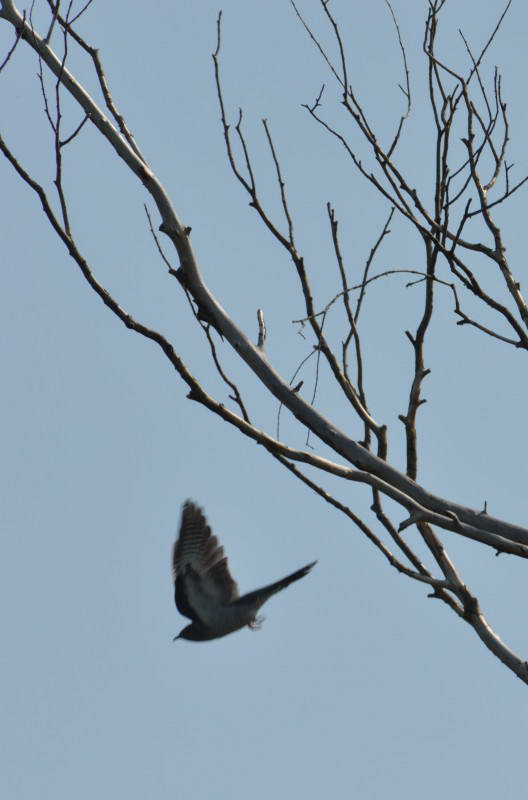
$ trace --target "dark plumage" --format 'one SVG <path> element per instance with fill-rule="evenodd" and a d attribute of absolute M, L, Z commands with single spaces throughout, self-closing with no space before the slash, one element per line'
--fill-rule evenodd
<path fill-rule="evenodd" d="M 188 499 L 183 506 L 180 531 L 173 550 L 173 573 L 175 584 L 175 602 L 180 613 L 192 621 L 175 638 L 196 641 L 204 641 L 221 637 L 247 626 L 251 628 L 259 627 L 257 612 L 270 597 L 306 575 L 317 562 L 313 562 L 280 580 L 240 597 L 237 584 L 231 576 L 223 548 L 213 534 L 200 508 Z"/>

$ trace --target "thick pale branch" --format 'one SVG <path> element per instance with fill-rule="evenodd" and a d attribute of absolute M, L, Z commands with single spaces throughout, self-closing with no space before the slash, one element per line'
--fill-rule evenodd
<path fill-rule="evenodd" d="M 93 290 L 127 327 L 156 343 L 189 388 L 188 398 L 196 401 L 263 447 L 309 488 L 347 516 L 400 573 L 432 587 L 432 597 L 439 598 L 474 629 L 489 650 L 528 684 L 528 667 L 495 634 L 481 612 L 478 600 L 461 578 L 431 525 L 508 553 L 528 559 L 528 530 L 435 496 L 417 483 L 416 415 L 421 404 L 421 383 L 429 371 L 425 366 L 424 345 L 432 316 L 435 283 L 446 283 L 453 291 L 459 324 L 471 324 L 490 335 L 528 349 L 528 337 L 510 311 L 484 292 L 472 271 L 455 252 L 461 248 L 482 254 L 497 263 L 523 324 L 528 327 L 528 309 L 508 265 L 500 231 L 491 217 L 488 195 L 503 170 L 506 176 L 505 199 L 522 184 L 510 189 L 506 150 L 509 127 L 497 72 L 494 83 L 495 106 L 489 102 L 478 67 L 497 29 L 477 59 L 466 44 L 474 67 L 466 80 L 446 67 L 434 55 L 437 16 L 445 0 L 431 1 L 424 46 L 429 59 L 430 98 L 437 130 L 434 208 L 430 213 L 392 160 L 406 115 L 402 116 L 392 145 L 384 152 L 348 80 L 344 45 L 327 0 L 319 0 L 334 30 L 339 50 L 339 69 L 334 67 L 302 18 L 303 24 L 326 59 L 342 91 L 342 102 L 372 148 L 373 158 L 383 173 L 380 179 L 365 168 L 345 138 L 316 115 L 323 91 L 308 112 L 342 142 L 359 171 L 413 224 L 426 245 L 427 273 L 416 271 L 424 285 L 424 309 L 414 336 L 408 334 L 414 349 L 414 367 L 404 421 L 407 438 L 407 474 L 403 474 L 386 462 L 386 427 L 377 425 L 368 411 L 363 384 L 363 365 L 357 323 L 366 284 L 383 276 L 368 277 L 370 262 L 387 231 L 394 209 L 366 265 L 355 315 L 350 307 L 348 284 L 338 238 L 338 225 L 332 208 L 327 206 L 342 290 L 321 313 L 315 311 L 305 264 L 294 243 L 294 230 L 282 170 L 267 122 L 263 122 L 275 170 L 287 231 L 281 232 L 261 204 L 249 150 L 242 129 L 242 111 L 235 129 L 242 151 L 243 174 L 238 169 L 225 112 L 219 77 L 220 15 L 218 19 L 218 46 L 214 56 L 220 110 L 229 161 L 263 223 L 289 254 L 298 273 L 305 300 L 307 317 L 317 339 L 314 352 L 325 356 L 336 379 L 365 425 L 365 447 L 332 424 L 311 404 L 275 372 L 264 351 L 266 332 L 262 311 L 258 311 L 259 335 L 256 347 L 234 322 L 205 285 L 190 240 L 191 228 L 182 224 L 157 176 L 147 164 L 112 99 L 96 50 L 86 45 L 51 1 L 52 17 L 47 36 L 42 39 L 10 0 L 0 0 L 0 15 L 16 28 L 16 44 L 23 38 L 55 75 L 55 115 L 50 112 L 44 90 L 45 109 L 54 133 L 57 188 L 61 205 L 62 220 L 55 216 L 44 189 L 22 167 L 0 136 L 0 150 L 39 198 L 47 218 Z M 62 191 L 61 152 L 89 119 L 151 194 L 162 220 L 160 230 L 169 237 L 179 257 L 179 269 L 173 269 L 150 228 L 170 274 L 177 277 L 185 290 L 194 314 L 207 336 L 215 366 L 241 412 L 239 416 L 209 395 L 189 370 L 164 335 L 142 324 L 126 312 L 98 281 L 78 249 L 70 230 L 66 201 Z M 211 335 L 210 324 L 222 335 L 263 384 L 305 427 L 347 463 L 339 463 L 312 452 L 290 447 L 252 424 L 237 385 L 225 373 Z M 302 462 L 315 470 L 369 486 L 374 498 L 372 512 L 409 564 L 403 563 L 358 515 L 297 467 Z M 467 318 L 461 310 L 455 286 L 436 277 L 438 255 L 444 256 L 456 277 L 469 291 L 500 313 L 520 337 L 517 343 Z M 69 35 L 91 55 L 112 122 L 66 68 Z M 329 307 L 341 297 L 350 328 L 343 346 L 342 370 L 322 331 Z M 466 161 L 455 174 L 449 170 L 450 129 L 457 111 L 465 106 L 468 128 Z M 61 139 L 61 91 L 64 86 L 84 110 L 84 119 L 69 137 Z M 403 532 L 416 525 L 439 570 L 435 578 L 421 561 Z M 493 238 L 493 247 L 460 239 L 467 222 L 478 213 Z M 470 213 L 468 201 L 460 221 L 452 226 L 453 205 L 471 184 L 478 190 L 479 209 Z M 408 517 L 396 528 L 381 506 L 381 494 L 406 509 Z M 358 368 L 357 391 L 347 377 L 347 348 L 354 337 Z M 469 99 L 467 86 L 475 74 L 488 112 L 480 114 Z M 64 33 L 64 58 L 59 59 L 49 46 L 52 30 L 57 21 Z M 406 57 L 396 18 L 388 0 L 404 61 L 407 88 L 403 88 L 410 109 L 410 92 Z M 486 154 L 492 158 L 491 175 L 486 182 L 478 176 Z M 449 197 L 452 179 L 469 174 L 455 198 Z M 443 69 L 458 83 L 448 92 L 442 84 Z M 370 432 L 378 437 L 378 456 L 369 451 Z M 502 122 L 504 133 L 497 146 L 492 139 Z"/>
<path fill-rule="evenodd" d="M 407 503 L 422 507 L 430 516 L 439 518 L 437 523 L 447 529 L 462 532 L 462 526 L 467 526 L 481 535 L 486 533 L 510 543 L 528 545 L 528 530 L 452 502 L 432 494 L 384 461 L 370 452 L 337 428 L 290 387 L 274 370 L 263 353 L 243 334 L 210 292 L 203 281 L 189 237 L 190 231 L 178 218 L 161 183 L 118 132 L 90 97 L 41 38 L 33 32 L 10 0 L 3 0 L 2 14 L 35 50 L 80 104 L 93 123 L 130 168 L 139 178 L 156 203 L 163 221 L 161 229 L 174 243 L 186 276 L 186 282 L 199 308 L 203 308 L 234 349 L 272 394 L 289 409 L 296 418 L 336 452 L 360 470 L 371 474 L 362 476 L 363 482 L 369 482 L 369 477 L 378 479 L 394 493 L 400 493 Z M 225 409 L 221 409 L 204 393 L 194 397 L 250 436 L 254 433 L 245 421 Z M 129 327 L 133 327 L 127 314 L 119 314 L 117 304 L 113 300 L 114 305 L 107 303 Z M 151 332 L 143 326 L 136 326 L 139 333 L 157 339 Z M 457 523 L 446 524 L 446 514 L 452 514 Z M 167 354 L 167 342 L 157 341 Z M 180 372 L 190 386 L 189 375 Z M 285 456 L 291 457 L 286 448 Z"/>

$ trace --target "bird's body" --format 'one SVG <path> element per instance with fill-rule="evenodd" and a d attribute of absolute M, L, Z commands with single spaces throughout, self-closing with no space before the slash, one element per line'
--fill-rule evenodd
<path fill-rule="evenodd" d="M 191 620 L 191 624 L 184 628 L 176 638 L 198 641 L 205 641 L 221 637 L 247 626 L 251 628 L 258 627 L 257 612 L 270 597 L 306 575 L 317 562 L 311 563 L 278 581 L 239 597 L 238 587 L 228 570 L 227 559 L 216 537 L 212 533 L 200 508 L 190 501 L 186 501 L 183 507 L 180 531 L 173 550 L 173 572 L 175 584 L 175 602 L 180 613 Z"/>

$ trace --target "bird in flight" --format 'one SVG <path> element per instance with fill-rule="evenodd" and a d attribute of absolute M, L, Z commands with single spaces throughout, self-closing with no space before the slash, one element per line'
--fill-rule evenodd
<path fill-rule="evenodd" d="M 308 574 L 317 562 L 312 562 L 282 579 L 252 592 L 239 596 L 238 586 L 230 574 L 223 548 L 213 534 L 201 509 L 188 499 L 183 506 L 179 535 L 173 547 L 173 574 L 175 585 L 175 600 L 178 611 L 192 621 L 174 639 L 185 639 L 195 641 L 205 641 L 221 637 L 247 626 L 254 629 L 259 627 L 258 610 L 273 595 Z"/>

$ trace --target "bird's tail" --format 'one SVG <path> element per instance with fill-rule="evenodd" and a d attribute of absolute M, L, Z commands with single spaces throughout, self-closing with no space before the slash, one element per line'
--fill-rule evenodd
<path fill-rule="evenodd" d="M 308 574 L 318 561 L 314 561 L 278 581 L 249 593 L 240 598 L 235 603 L 254 605 L 256 610 L 262 606 L 271 596 L 287 587 L 292 583 L 302 578 Z"/>
<path fill-rule="evenodd" d="M 267 588 L 270 593 L 270 595 L 282 590 L 294 582 L 306 576 L 316 564 L 318 561 L 314 561 L 280 580 L 268 586 Z"/>

